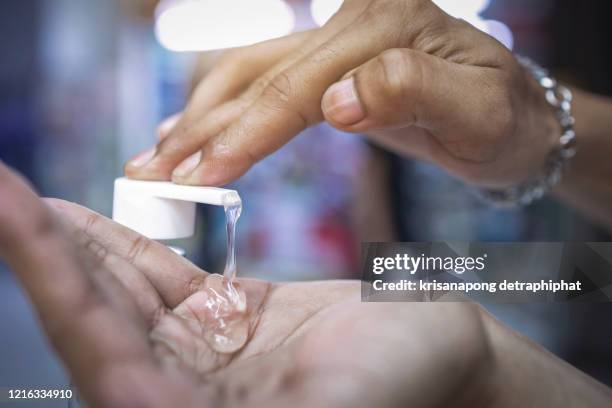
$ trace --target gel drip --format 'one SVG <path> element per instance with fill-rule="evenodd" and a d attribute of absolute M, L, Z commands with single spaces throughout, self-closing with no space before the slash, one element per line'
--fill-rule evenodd
<path fill-rule="evenodd" d="M 242 210 L 242 205 L 240 201 L 225 206 L 227 237 L 227 254 L 224 275 L 214 274 L 209 275 L 204 282 L 205 300 L 205 317 L 204 337 L 208 344 L 218 353 L 233 353 L 241 349 L 248 339 L 249 327 L 246 298 L 245 294 L 238 283 L 234 281 L 237 272 L 236 263 L 236 224 Z"/>

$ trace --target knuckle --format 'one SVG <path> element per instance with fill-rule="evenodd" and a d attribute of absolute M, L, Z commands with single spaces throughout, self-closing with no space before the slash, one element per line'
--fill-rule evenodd
<path fill-rule="evenodd" d="M 94 235 L 94 231 L 98 224 L 101 218 L 102 217 L 98 214 L 93 212 L 88 212 L 87 217 L 86 215 L 85 221 L 82 228 L 83 232 L 86 236 L 92 236 Z"/>
<path fill-rule="evenodd" d="M 187 296 L 189 296 L 197 292 L 203 288 L 204 282 L 206 278 L 206 275 L 202 274 L 197 274 L 188 280 L 185 285 L 185 289 Z"/>
<path fill-rule="evenodd" d="M 269 84 L 273 78 L 271 77 L 270 73 L 267 73 L 253 81 L 246 92 L 239 96 L 239 98 L 245 101 L 250 101 L 253 96 L 261 95 Z"/>
<path fill-rule="evenodd" d="M 130 265 L 134 265 L 143 254 L 147 252 L 150 246 L 152 241 L 151 241 L 143 236 L 138 236 L 133 242 L 130 247 L 126 255 L 126 259 Z"/>
<path fill-rule="evenodd" d="M 337 60 L 340 56 L 340 51 L 338 45 L 331 42 L 327 42 L 319 47 L 317 51 L 314 55 L 310 57 L 312 62 L 315 64 L 322 64 L 327 63 L 331 61 Z"/>
<path fill-rule="evenodd" d="M 269 83 L 264 90 L 264 96 L 271 99 L 275 101 L 279 101 L 285 104 L 289 104 L 292 99 L 293 87 L 292 80 L 288 74 L 283 71 L 275 76 L 273 80 L 269 82 Z"/>
<path fill-rule="evenodd" d="M 414 100 L 418 98 L 422 85 L 422 75 L 420 66 L 406 51 L 399 49 L 390 49 L 382 53 L 378 59 L 381 70 L 381 82 L 382 90 L 391 103 L 405 104 L 407 100 Z"/>
<path fill-rule="evenodd" d="M 281 72 L 280 74 L 276 75 L 264 90 L 260 101 L 262 105 L 271 110 L 283 112 L 284 114 L 288 113 L 292 119 L 299 123 L 299 128 L 305 128 L 311 123 L 316 122 L 315 113 L 307 114 L 304 110 L 302 104 L 298 102 L 299 98 L 297 93 L 296 82 L 291 75 L 285 72 Z"/>

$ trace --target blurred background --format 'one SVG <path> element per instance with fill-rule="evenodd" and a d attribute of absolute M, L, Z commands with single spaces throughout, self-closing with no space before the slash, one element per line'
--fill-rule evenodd
<path fill-rule="evenodd" d="M 0 159 L 24 174 L 42 194 L 78 202 L 106 215 L 111 215 L 113 180 L 121 174 L 125 160 L 156 142 L 156 126 L 163 118 L 181 110 L 190 91 L 193 71 L 207 72 L 224 48 L 244 45 L 323 24 L 342 2 L 335 0 L 162 0 L 87 1 L 73 0 L 24 0 L 3 2 L 0 23 Z M 433 167 L 395 156 L 322 124 L 304 132 L 290 144 L 260 164 L 234 185 L 241 193 L 245 207 L 238 228 L 238 274 L 274 280 L 358 278 L 360 241 L 484 240 L 489 241 L 609 241 L 611 236 L 562 205 L 547 199 L 525 210 L 502 211 L 483 206 L 468 188 Z M 611 56 L 607 42 L 611 33 L 603 1 L 579 2 L 568 0 L 437 0 L 450 12 L 497 36 L 503 43 L 551 68 L 559 78 L 595 92 L 612 95 Z M 602 305 L 536 305 L 490 306 L 490 310 L 507 323 L 601 381 L 612 385 L 612 306 Z M 45 343 L 26 299 L 6 268 L 0 269 L 0 387 L 65 387 L 70 382 Z M 179 242 L 193 261 L 208 271 L 221 273 L 225 255 L 224 215 L 221 209 L 201 207 L 197 237 Z"/>

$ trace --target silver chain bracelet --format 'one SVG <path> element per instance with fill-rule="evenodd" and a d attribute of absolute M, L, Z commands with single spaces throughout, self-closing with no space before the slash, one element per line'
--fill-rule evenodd
<path fill-rule="evenodd" d="M 516 186 L 501 190 L 487 189 L 479 190 L 481 197 L 491 204 L 501 207 L 510 207 L 526 206 L 543 197 L 555 186 L 561 181 L 563 172 L 570 159 L 576 155 L 576 135 L 574 129 L 575 121 L 571 111 L 572 103 L 572 94 L 570 90 L 553 79 L 547 70 L 528 58 L 517 55 L 518 61 L 536 80 L 545 91 L 545 97 L 547 101 L 556 111 L 556 115 L 562 129 L 559 144 L 549 155 L 542 173 L 535 179 Z"/>

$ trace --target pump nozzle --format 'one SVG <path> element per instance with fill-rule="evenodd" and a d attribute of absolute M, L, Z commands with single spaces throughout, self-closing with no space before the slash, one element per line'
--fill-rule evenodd
<path fill-rule="evenodd" d="M 194 235 L 195 227 L 196 203 L 201 203 L 222 206 L 232 206 L 242 203 L 237 191 L 219 188 L 187 186 L 166 182 L 132 180 L 125 178 L 115 179 L 113 207 L 113 220 L 151 239 L 175 239 L 188 237 Z"/>

